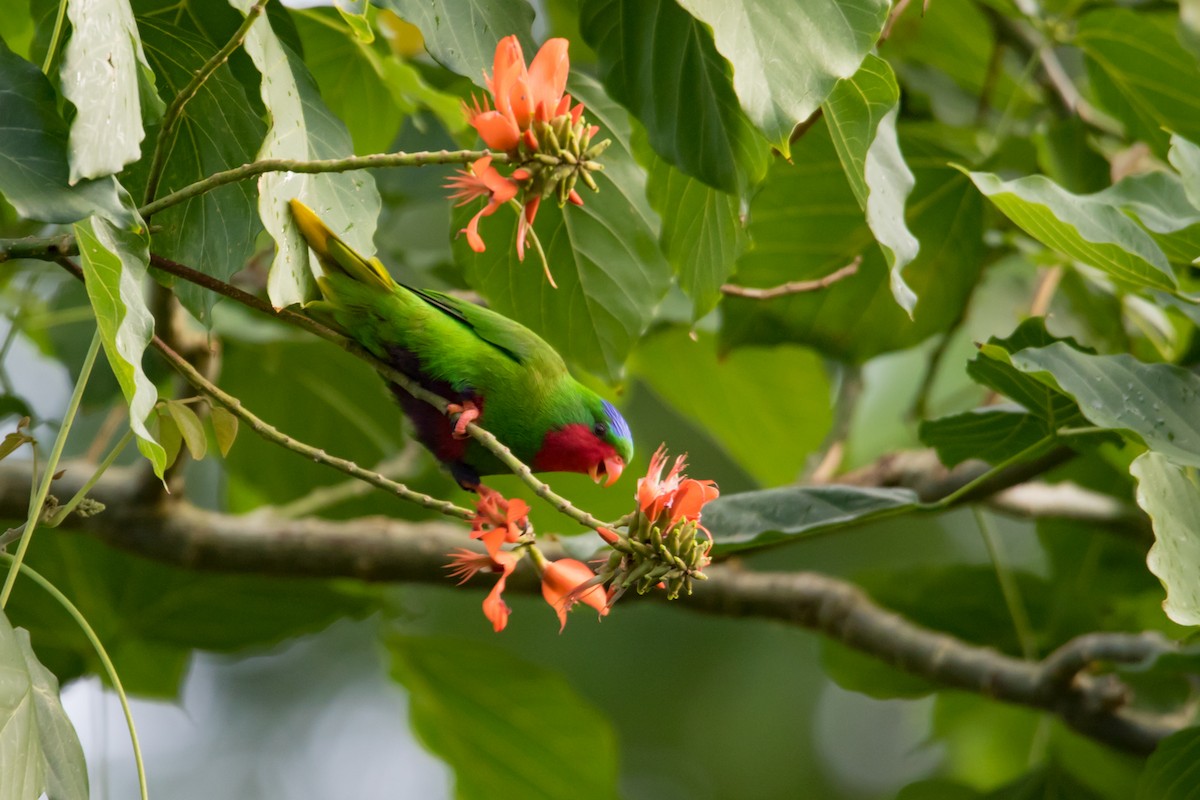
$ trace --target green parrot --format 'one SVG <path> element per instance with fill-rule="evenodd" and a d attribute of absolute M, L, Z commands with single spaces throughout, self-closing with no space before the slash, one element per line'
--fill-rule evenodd
<path fill-rule="evenodd" d="M 563 359 L 550 345 L 524 326 L 481 306 L 435 291 L 414 289 L 396 282 L 377 258 L 364 259 L 332 232 L 309 207 L 294 199 L 290 204 L 297 225 L 319 260 L 323 275 L 316 280 L 324 299 L 306 305 L 306 311 L 334 325 L 383 361 L 449 402 L 461 413 L 457 425 L 437 409 L 390 382 L 388 386 L 415 427 L 418 439 L 446 466 L 461 487 L 477 489 L 481 476 L 509 471 L 494 455 L 464 433 L 467 422 L 476 419 L 535 472 L 582 472 L 611 486 L 634 454 L 630 428 L 615 407 L 570 376 Z"/>

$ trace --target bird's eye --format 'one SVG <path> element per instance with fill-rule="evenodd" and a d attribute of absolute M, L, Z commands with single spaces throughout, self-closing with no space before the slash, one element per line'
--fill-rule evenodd
<path fill-rule="evenodd" d="M 608 426 L 603 422 L 597 422 L 593 428 L 593 432 L 597 437 L 602 438 L 608 434 Z"/>

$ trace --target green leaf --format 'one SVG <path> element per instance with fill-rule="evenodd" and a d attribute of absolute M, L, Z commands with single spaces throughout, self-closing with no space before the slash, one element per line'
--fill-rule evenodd
<path fill-rule="evenodd" d="M 743 108 L 777 149 L 789 156 L 789 139 L 793 127 L 813 114 L 832 90 L 838 79 L 852 77 L 880 35 L 890 6 L 885 0 L 681 0 L 681 5 L 712 28 L 717 49 L 733 66 L 734 86 Z"/>
<path fill-rule="evenodd" d="M 183 440 L 182 433 L 177 422 L 163 406 L 158 416 L 159 426 L 157 433 L 158 439 L 165 452 L 165 465 L 168 469 L 175 463 L 183 446 Z"/>
<path fill-rule="evenodd" d="M 1179 87 L 1200 85 L 1200 63 L 1183 49 L 1175 35 L 1176 20 L 1173 14 L 1136 13 L 1125 9 L 1104 9 L 1085 14 L 1078 22 L 1074 42 L 1087 56 L 1088 73 L 1099 102 L 1126 125 L 1130 138 L 1141 139 L 1151 145 L 1160 156 L 1166 155 L 1169 130 L 1196 141 L 1200 139 L 1200 97 Z"/>
<path fill-rule="evenodd" d="M 1200 209 L 1200 146 L 1178 135 L 1172 135 L 1170 142 L 1169 160 L 1179 173 L 1188 199 L 1194 208 Z"/>
<path fill-rule="evenodd" d="M 930 779 L 911 784 L 905 787 L 896 795 L 895 800 L 985 800 L 985 795 L 965 785 L 941 779 Z"/>
<path fill-rule="evenodd" d="M 1153 239 L 1172 262 L 1191 263 L 1200 253 L 1200 211 L 1189 200 L 1184 182 L 1168 171 L 1157 171 L 1128 177 L 1092 196 L 1110 203 L 1135 217 L 1151 234 Z"/>
<path fill-rule="evenodd" d="M 6 458 L 14 452 L 24 444 L 29 443 L 33 444 L 37 441 L 24 430 L 28 427 L 31 418 L 27 415 L 18 423 L 16 432 L 6 434 L 4 438 L 0 443 L 0 460 Z"/>
<path fill-rule="evenodd" d="M 375 253 L 373 238 L 381 202 L 373 177 L 364 171 L 307 175 L 292 173 L 267 173 L 259 179 L 259 213 L 265 227 L 276 242 L 276 253 L 268 278 L 268 297 L 277 308 L 305 301 L 314 285 L 306 242 L 291 217 L 288 201 L 297 197 L 315 211 L 347 244 L 368 258 Z M 353 147 L 345 125 L 332 115 L 321 100 L 316 86 L 304 63 L 277 38 L 267 15 L 257 18 L 246 38 L 245 48 L 263 76 L 261 94 L 273 121 L 257 158 L 286 158 L 304 160 L 336 158 L 352 155 Z M 252 0 L 230 0 L 243 14 L 252 4 Z"/>
<path fill-rule="evenodd" d="M 1061 341 L 1077 346 L 1073 339 L 1061 340 L 1048 332 L 1042 318 L 1031 318 L 1022 323 L 1008 338 L 991 337 L 980 349 L 980 354 L 967 364 L 967 373 L 975 381 L 1017 402 L 1044 421 L 1049 432 L 1064 427 L 1082 424 L 1084 419 L 1075 401 L 1057 388 L 1024 373 L 1011 363 L 1011 355 L 1027 348 L 1035 348 Z"/>
<path fill-rule="evenodd" d="M 393 677 L 408 689 L 412 725 L 427 747 L 456 770 L 455 795 L 463 800 L 504 797 L 555 800 L 562 798 L 615 798 L 617 794 L 616 740 L 608 720 L 584 699 L 559 674 L 517 658 L 493 645 L 445 638 L 393 636 L 388 642 Z"/>
<path fill-rule="evenodd" d="M 367 13 L 369 5 L 368 0 L 335 0 L 337 11 L 358 40 L 366 44 L 373 43 L 375 36 Z"/>
<path fill-rule="evenodd" d="M 1111 203 L 1096 195 L 1084 196 L 1071 194 L 1044 176 L 1035 175 L 1004 182 L 994 174 L 971 172 L 970 176 L 976 185 L 1006 216 L 1027 233 L 1050 248 L 1078 261 L 1099 268 L 1121 281 L 1136 286 L 1172 290 L 1176 288 L 1176 281 L 1166 257 L 1150 236 Z"/>
<path fill-rule="evenodd" d="M 1147 566 L 1162 582 L 1168 593 L 1162 607 L 1169 618 L 1182 625 L 1200 625 L 1200 538 L 1197 527 L 1200 516 L 1200 480 L 1195 467 L 1177 465 L 1163 454 L 1151 451 L 1140 455 L 1131 466 L 1131 472 L 1138 481 L 1137 503 L 1152 519 L 1155 541 L 1147 556 Z"/>
<path fill-rule="evenodd" d="M 108 361 L 129 406 L 130 425 L 137 437 L 139 450 L 152 464 L 155 472 L 160 478 L 166 466 L 166 452 L 154 439 L 145 424 L 157 401 L 157 390 L 142 368 L 143 354 L 153 335 L 153 321 L 142 294 L 148 260 L 148 237 L 145 233 L 122 230 L 106 220 L 94 217 L 74 225 L 87 292 L 94 311 Z"/>
<path fill-rule="evenodd" d="M 305 63 L 321 89 L 321 95 L 333 113 L 345 123 L 353 139 L 355 154 L 386 152 L 394 141 L 403 119 L 403 114 L 388 86 L 383 66 L 384 57 L 343 23 L 344 16 L 329 9 L 294 9 L 291 14 L 304 46 Z"/>
<path fill-rule="evenodd" d="M 785 487 L 723 496 L 705 506 L 702 520 L 713 536 L 717 553 L 724 553 L 796 539 L 833 527 L 865 521 L 878 515 L 916 507 L 916 494 L 905 489 L 869 488 L 831 485 L 807 487 Z"/>
<path fill-rule="evenodd" d="M 593 0 L 582 7 L 580 25 L 586 41 L 598 51 L 600 77 L 609 95 L 631 111 L 645 127 L 652 148 L 669 164 L 713 188 L 735 194 L 763 179 L 767 166 L 767 144 L 741 109 L 733 90 L 730 66 L 715 48 L 710 30 L 680 7 L 676 0 Z"/>
<path fill-rule="evenodd" d="M 83 751 L 73 727 L 61 704 L 57 680 L 38 660 L 31 649 L 28 631 L 13 628 L 6 616 L 0 612 L 0 752 L 5 753 L 4 769 L 0 771 L 0 796 L 14 800 L 34 800 L 45 792 L 51 800 L 88 800 L 88 783 Z"/>
<path fill-rule="evenodd" d="M 772 167 L 766 185 L 751 202 L 749 233 L 754 246 L 739 260 L 734 283 L 769 288 L 789 281 L 821 278 L 861 255 L 863 260 L 858 273 L 823 290 L 765 301 L 728 297 L 723 302 L 722 344 L 728 346 L 793 342 L 812 345 L 828 356 L 859 363 L 881 353 L 905 349 L 955 323 L 976 281 L 984 258 L 982 235 L 982 201 L 966 177 L 945 164 L 951 154 L 942 147 L 943 131 L 940 127 L 901 130 L 901 141 L 917 181 L 905 212 L 906 223 L 922 243 L 921 253 L 905 270 L 906 280 L 920 298 L 912 320 L 897 304 L 889 287 L 888 268 L 850 188 L 824 122 L 812 127 L 795 146 L 792 165 L 779 159 Z"/>
<path fill-rule="evenodd" d="M 996 464 L 1029 448 L 1048 436 L 1051 431 L 1045 420 L 1029 413 L 1025 409 L 1011 406 L 990 406 L 962 413 L 920 422 L 919 434 L 922 442 L 936 449 L 940 460 L 946 467 L 952 467 L 968 459 L 979 459 Z"/>
<path fill-rule="evenodd" d="M 1189 727 L 1168 737 L 1160 743 L 1147 761 L 1139 783 L 1136 800 L 1195 800 L 1200 794 L 1194 776 L 1196 763 L 1200 758 L 1200 727 Z"/>
<path fill-rule="evenodd" d="M 559 288 L 548 285 L 534 251 L 521 263 L 515 250 L 517 221 L 507 208 L 482 220 L 480 232 L 487 244 L 487 251 L 476 255 L 461 236 L 454 243 L 455 256 L 471 286 L 487 299 L 492 308 L 523 323 L 550 342 L 566 358 L 611 381 L 619 375 L 629 350 L 648 327 L 655 309 L 668 288 L 669 267 L 657 244 L 659 220 L 645 200 L 645 175 L 633 160 L 628 143 L 630 132 L 624 111 L 605 96 L 598 84 L 582 76 L 575 76 L 570 91 L 586 105 L 588 118 L 602 126 L 598 139 L 614 139 L 602 157 L 606 169 L 598 175 L 599 193 L 584 192 L 584 206 L 558 210 L 550 199 L 542 203 L 535 226 Z M 453 228 L 460 231 L 477 209 L 463 206 L 453 216 Z"/>
<path fill-rule="evenodd" d="M 919 243 L 906 226 L 905 203 L 914 186 L 914 178 L 901 154 L 896 132 L 896 121 L 900 93 L 891 67 L 877 56 L 868 55 L 854 77 L 839 81 L 822 106 L 833 143 L 860 208 L 865 212 L 867 221 L 888 262 L 891 290 L 897 302 L 911 317 L 918 298 L 902 277 L 902 270 L 918 255 Z"/>
<path fill-rule="evenodd" d="M 96 213 L 125 225 L 133 221 L 119 194 L 120 187 L 115 178 L 109 177 L 70 184 L 67 152 L 68 128 L 58 113 L 54 89 L 38 68 L 16 55 L 0 39 L 0 193 L 25 218 L 49 222 L 71 223 Z"/>
<path fill-rule="evenodd" d="M 238 418 L 224 408 L 215 405 L 210 408 L 210 420 L 218 447 L 223 458 L 227 456 L 237 437 L 239 422 Z"/>
<path fill-rule="evenodd" d="M 496 45 L 503 36 L 515 34 L 523 47 L 527 61 L 531 61 L 536 51 L 530 30 L 535 12 L 526 0 L 379 0 L 378 5 L 390 9 L 421 30 L 429 54 L 447 69 L 467 77 L 480 87 L 484 87 L 483 70 L 491 74 Z"/>
<path fill-rule="evenodd" d="M 196 414 L 187 404 L 174 400 L 168 400 L 166 406 L 170 415 L 177 425 L 183 440 L 186 444 L 190 455 L 195 460 L 202 460 L 207 450 L 207 441 L 201 421 Z"/>
<path fill-rule="evenodd" d="M 693 301 L 693 320 L 700 319 L 714 308 L 721 297 L 721 288 L 734 269 L 736 260 L 747 247 L 748 239 L 741 220 L 740 202 L 736 196 L 714 189 L 698 180 L 685 175 L 657 156 L 651 156 L 646 191 L 650 204 L 662 219 L 662 247 L 678 279 L 680 287 Z"/>
<path fill-rule="evenodd" d="M 185 107 L 173 137 L 163 144 L 167 154 L 158 190 L 160 197 L 217 173 L 254 160 L 255 150 L 266 129 L 229 65 L 224 63 L 209 76 Z M 188 265 L 224 281 L 243 268 L 255 250 L 256 240 L 262 229 L 255 208 L 255 182 L 245 181 L 221 187 L 155 214 L 153 224 L 162 228 L 152 235 L 155 254 Z M 177 95 L 220 46 L 194 19 L 194 12 L 175 14 L 150 13 L 140 9 L 138 23 L 148 58 L 166 94 Z M 159 275 L 189 311 L 200 320 L 208 323 L 216 294 L 190 283 Z M 139 174 L 149 168 L 145 161 L 130 170 Z"/>
<path fill-rule="evenodd" d="M 154 76 L 147 61 L 128 0 L 102 0 L 89 3 L 68 3 L 66 11 L 74 30 L 67 43 L 60 73 L 62 95 L 76 107 L 77 114 L 71 124 L 69 142 L 70 164 L 70 183 L 117 173 L 127 164 L 141 157 L 140 145 L 145 135 L 138 86 L 146 86 L 150 104 L 162 111 L 162 104 L 154 90 Z"/>
<path fill-rule="evenodd" d="M 1147 446 L 1181 464 L 1200 467 L 1200 419 L 1195 412 L 1200 403 L 1200 377 L 1175 365 L 1144 363 L 1127 354 L 1108 356 L 1089 355 L 1060 342 L 1046 347 L 1022 350 L 1011 357 L 1014 367 L 1072 396 L 1087 419 L 1096 426 L 1135 433 Z"/>
<path fill-rule="evenodd" d="M 718 358 L 714 335 L 698 332 L 696 342 L 680 327 L 649 336 L 637 349 L 631 370 L 669 404 L 713 437 L 736 461 L 765 487 L 794 481 L 801 472 L 809 454 L 818 449 L 832 421 L 829 379 L 818 355 L 795 346 L 739 349 L 725 358 Z M 787 413 L 780 413 L 781 398 L 787 398 Z"/>

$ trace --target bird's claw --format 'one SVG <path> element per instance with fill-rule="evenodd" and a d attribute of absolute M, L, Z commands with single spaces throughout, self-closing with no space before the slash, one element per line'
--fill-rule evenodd
<path fill-rule="evenodd" d="M 480 417 L 481 413 L 477 405 L 470 400 L 464 400 L 463 404 L 449 403 L 446 408 L 449 415 L 458 415 L 452 434 L 455 439 L 464 439 L 468 437 L 467 426 L 472 422 Z"/>

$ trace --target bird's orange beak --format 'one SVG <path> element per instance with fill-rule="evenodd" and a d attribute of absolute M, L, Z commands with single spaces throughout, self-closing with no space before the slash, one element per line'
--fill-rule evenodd
<path fill-rule="evenodd" d="M 625 467 L 623 459 L 619 456 L 613 455 L 603 460 L 603 471 L 601 471 L 600 464 L 593 465 L 589 470 L 589 474 L 595 483 L 600 483 L 602 478 L 606 478 L 604 486 L 610 486 L 618 480 Z"/>

